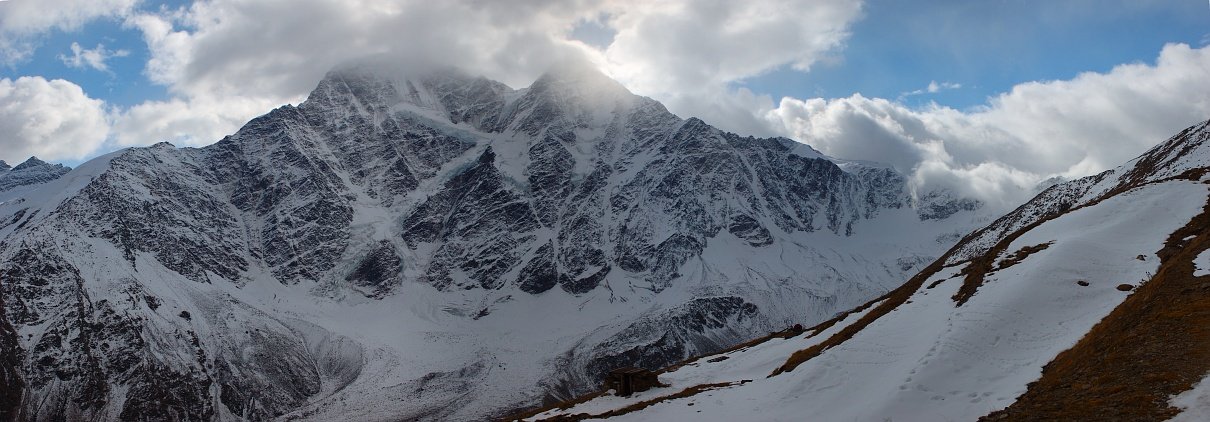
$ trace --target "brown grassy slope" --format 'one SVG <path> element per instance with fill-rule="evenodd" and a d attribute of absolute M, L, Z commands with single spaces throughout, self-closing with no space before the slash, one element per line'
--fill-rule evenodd
<path fill-rule="evenodd" d="M 986 275 L 994 271 L 996 260 L 1016 239 L 1040 225 L 1077 210 L 1096 205 L 1107 199 L 1139 187 L 1177 180 L 1198 180 L 1210 170 L 1206 168 L 1190 169 L 1176 176 L 1148 182 L 1140 174 L 1146 174 L 1162 161 L 1159 157 L 1167 157 L 1155 151 L 1168 151 L 1181 143 L 1171 142 L 1145 155 L 1121 184 L 1085 204 L 1041 217 L 1036 221 L 1006 235 L 982 255 L 954 265 L 968 264 L 962 271 L 964 277 L 963 284 L 953 298 L 957 306 L 961 306 L 974 295 L 984 283 Z M 969 235 L 902 286 L 885 296 L 886 300 L 871 312 L 826 340 L 806 349 L 796 352 L 780 367 L 769 376 L 774 376 L 791 371 L 799 365 L 846 341 L 874 321 L 890 312 L 908 300 L 923 284 L 925 280 L 939 272 L 948 258 L 967 241 L 991 227 L 990 226 Z"/>
<path fill-rule="evenodd" d="M 693 396 L 706 391 L 737 385 L 742 385 L 749 382 L 747 379 L 743 381 L 724 383 L 704 384 L 686 388 L 679 392 L 632 404 L 628 406 L 621 408 L 594 415 L 583 413 L 571 415 L 562 415 L 542 420 L 549 422 L 574 422 L 589 419 L 604 419 L 621 415 L 641 410 L 651 406 L 665 401 L 689 397 Z"/>
<path fill-rule="evenodd" d="M 1014 241 L 1023 234 L 1044 223 L 1058 217 L 1056 215 L 1041 219 L 1014 232 L 1005 237 L 984 254 L 971 260 L 969 265 L 963 270 L 964 283 L 954 295 L 953 299 L 957 306 L 961 306 L 975 294 L 980 287 L 984 284 L 986 275 L 994 271 L 1010 267 L 1022 261 L 1027 257 L 1032 254 L 1050 247 L 1050 242 L 1033 246 L 1027 246 L 1007 257 L 997 266 L 993 265 L 997 257 Z"/>
<path fill-rule="evenodd" d="M 963 284 L 953 298 L 959 307 L 973 296 L 984 283 L 986 275 L 995 270 L 994 261 L 1016 239 L 1040 225 L 1077 210 L 1097 205 L 1107 199 L 1146 185 L 1158 184 L 1176 180 L 1199 180 L 1210 168 L 1197 168 L 1188 170 L 1178 175 L 1149 182 L 1142 175 L 1151 173 L 1161 161 L 1160 157 L 1167 157 L 1162 154 L 1157 154 L 1156 151 L 1167 151 L 1180 145 L 1178 142 L 1175 146 L 1166 145 L 1143 156 L 1133 169 L 1124 176 L 1124 181 L 1114 188 L 1080 206 L 1074 207 L 1061 212 L 1045 216 L 1030 224 L 1005 236 L 985 253 L 970 260 L 970 264 L 962 271 L 965 276 Z M 940 260 L 947 260 L 949 254 L 945 254 Z"/>
<path fill-rule="evenodd" d="M 1028 256 L 1046 249 L 1053 244 L 1054 240 L 1033 246 L 1026 246 L 1011 254 L 999 262 L 996 271 L 1005 269 L 1024 261 Z"/>
<path fill-rule="evenodd" d="M 1042 377 L 1029 385 L 1027 391 L 1007 408 L 986 416 L 981 420 L 996 421 L 1072 420 L 1133 421 L 1165 420 L 1180 412 L 1168 404 L 1169 397 L 1188 390 L 1210 371 L 1210 277 L 1193 277 L 1193 259 L 1210 246 L 1210 201 L 1201 213 L 1181 229 L 1170 235 L 1163 249 L 1158 252 L 1162 264 L 1154 277 L 1135 291 L 1072 348 L 1063 352 L 1044 367 Z M 1182 240 L 1189 236 L 1197 236 L 1187 242 Z"/>
<path fill-rule="evenodd" d="M 993 261 L 1019 236 L 1048 221 L 1076 210 L 1098 204 L 1106 199 L 1145 185 L 1161 183 L 1172 180 L 1197 180 L 1209 170 L 1205 168 L 1194 168 L 1177 175 L 1149 182 L 1146 178 L 1151 177 L 1181 158 L 1190 154 L 1207 140 L 1208 135 L 1206 129 L 1210 121 L 1191 126 L 1140 156 L 1132 167 L 1119 177 L 1119 183 L 1112 189 L 1084 204 L 1070 209 L 1062 209 L 1040 218 L 1035 222 L 1002 237 L 998 243 L 985 253 L 970 260 L 970 265 L 964 269 L 965 278 L 963 284 L 954 296 L 955 302 L 960 306 L 972 297 L 983 284 L 988 273 L 994 271 Z M 965 237 L 959 244 L 964 243 L 976 235 L 993 227 L 989 226 Z M 948 260 L 950 252 L 940 259 Z M 998 222 L 1010 216 L 1006 215 Z M 1018 208 L 1011 215 L 1022 209 Z"/>
<path fill-rule="evenodd" d="M 873 322 L 889 313 L 910 299 L 926 280 L 942 270 L 946 261 L 967 242 L 992 227 L 989 226 L 967 235 L 939 258 L 901 286 L 875 301 L 883 300 L 877 307 L 858 320 L 838 332 L 828 339 L 813 346 L 793 353 L 782 366 L 776 369 L 770 376 L 774 376 L 791 371 L 803 363 L 820 355 L 825 351 L 848 340 Z M 956 306 L 960 306 L 975 293 L 983 283 L 985 275 L 993 270 L 996 257 L 1017 238 L 1042 223 L 1079 208 L 1075 208 L 1041 218 L 1037 221 L 1009 234 L 982 255 L 971 260 L 960 262 L 953 265 L 969 264 L 963 269 L 964 281 L 954 297 Z M 928 287 L 936 287 L 942 280 L 937 280 Z"/>
<path fill-rule="evenodd" d="M 771 373 L 770 377 L 791 371 L 799 365 L 821 354 L 828 349 L 844 342 L 873 322 L 896 308 L 905 302 L 923 285 L 924 281 L 938 272 L 943 268 L 944 259 L 939 259 L 912 278 L 908 282 L 875 301 L 882 300 L 876 307 L 853 323 L 845 327 L 829 338 L 808 348 L 793 353 L 784 364 Z"/>
<path fill-rule="evenodd" d="M 518 412 L 499 419 L 502 421 L 518 421 L 533 417 L 539 414 L 552 410 L 565 410 L 607 394 L 609 390 L 598 390 L 598 391 L 568 400 L 559 402 L 552 404 Z"/>
<path fill-rule="evenodd" d="M 858 320 L 842 329 L 826 340 L 808 348 L 793 353 L 782 366 L 776 369 L 770 376 L 774 376 L 791 371 L 803 363 L 820 355 L 825 351 L 848 340 L 873 322 L 889 313 L 907 301 L 922 287 L 924 282 L 946 267 L 945 262 L 967 242 L 993 227 L 994 224 L 967 235 L 939 258 L 898 288 L 870 303 L 882 301 L 877 307 Z M 959 262 L 953 265 L 969 264 L 961 273 L 965 276 L 963 284 L 955 295 L 956 306 L 961 306 L 983 283 L 984 276 L 993 270 L 996 257 L 1018 237 L 1035 227 L 1045 222 L 1078 208 L 1074 208 L 1042 217 L 1037 221 L 1009 234 L 986 252 L 975 259 Z M 938 280 L 927 287 L 931 289 L 944 280 Z M 1027 205 L 1023 205 L 1018 211 Z"/>
<path fill-rule="evenodd" d="M 723 350 L 687 359 L 683 361 L 655 372 L 659 374 L 675 371 L 686 365 L 690 365 L 704 359 L 725 354 L 764 343 L 775 338 L 788 339 L 808 332 L 804 339 L 814 337 L 847 317 L 851 314 L 863 311 L 887 296 L 883 296 L 840 314 L 833 318 L 801 331 L 797 331 L 792 328 L 776 332 L 741 343 Z M 513 413 L 501 420 L 513 421 L 525 419 L 550 410 L 558 409 L 565 410 L 608 393 L 607 389 L 599 391 L 572 399 L 543 406 L 539 406 Z M 703 386 L 693 386 L 687 390 Z M 714 384 L 705 384 L 709 386 Z"/>
<path fill-rule="evenodd" d="M 967 235 L 939 258 L 903 285 L 875 301 L 884 300 L 880 305 L 857 321 L 841 330 L 828 339 L 815 345 L 792 354 L 783 365 L 775 370 L 770 376 L 774 376 L 791 371 L 801 364 L 846 341 L 870 324 L 906 302 L 928 279 L 945 267 L 944 263 L 966 243 L 994 227 L 995 223 Z M 965 276 L 962 285 L 954 296 L 956 306 L 961 306 L 982 286 L 986 275 L 994 270 L 995 259 L 1017 238 L 1041 224 L 1082 207 L 1076 207 L 1059 211 L 1043 216 L 1034 222 L 1006 235 L 985 253 L 972 259 L 956 263 L 954 265 L 968 264 L 961 274 Z M 1124 186 L 1083 206 L 1093 205 L 1108 197 L 1126 190 Z M 931 289 L 937 286 L 942 280 L 938 280 L 927 287 Z M 1027 204 L 1018 208 L 1014 213 L 1021 211 Z M 1004 220 L 1007 216 L 996 222 Z"/>

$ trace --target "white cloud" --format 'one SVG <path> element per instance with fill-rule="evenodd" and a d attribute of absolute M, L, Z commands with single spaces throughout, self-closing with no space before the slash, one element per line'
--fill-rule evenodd
<path fill-rule="evenodd" d="M 0 80 L 0 134 L 0 158 L 14 164 L 34 155 L 47 160 L 76 159 L 85 158 L 97 150 L 107 138 L 109 127 L 103 102 L 88 97 L 79 86 L 64 80 L 49 80 L 39 77 L 22 77 L 15 80 L 5 78 Z"/>
<path fill-rule="evenodd" d="M 175 99 L 164 101 L 148 101 L 123 110 L 114 116 L 113 137 L 110 141 L 115 147 L 142 146 L 161 141 L 168 141 L 178 145 L 204 145 L 219 140 L 247 122 L 250 116 L 263 114 L 282 104 L 254 98 L 231 98 L 216 103 L 214 98 L 201 97 L 190 101 Z"/>
<path fill-rule="evenodd" d="M 907 97 L 926 94 L 931 94 L 946 90 L 960 89 L 962 85 L 958 83 L 946 82 L 938 83 L 935 81 L 930 81 L 930 83 L 924 88 L 902 93 L 900 95 L 897 99 L 901 100 Z"/>
<path fill-rule="evenodd" d="M 140 0 L 13 0 L 0 2 L 0 65 L 16 63 L 27 59 L 37 47 L 37 38 L 46 31 L 53 30 L 71 31 L 77 29 L 87 22 L 100 18 L 114 18 L 124 16 L 130 12 Z"/>
<path fill-rule="evenodd" d="M 617 31 L 613 43 L 602 53 L 609 72 L 637 93 L 657 98 L 678 114 L 696 116 L 729 130 L 760 135 L 769 135 L 766 127 L 747 117 L 752 114 L 744 111 L 769 103 L 771 99 L 757 97 L 745 89 L 729 89 L 730 83 L 757 76 L 785 66 L 804 72 L 842 47 L 849 34 L 849 26 L 861 17 L 863 1 L 804 1 L 782 0 L 737 2 L 718 0 L 702 2 L 641 2 L 612 10 L 607 24 Z"/>
<path fill-rule="evenodd" d="M 301 6 L 299 1 L 271 0 L 258 1 L 216 0 L 194 3 L 187 9 L 134 15 L 125 24 L 141 31 L 152 55 L 145 71 L 152 81 L 166 86 L 176 99 L 170 101 L 146 103 L 122 115 L 119 120 L 119 138 L 123 144 L 148 144 L 166 136 L 191 145 L 212 143 L 251 118 L 281 104 L 300 102 L 326 72 L 341 62 L 373 55 L 383 55 L 462 66 L 514 84 L 529 82 L 552 63 L 570 55 L 581 54 L 586 47 L 559 36 L 587 13 L 573 3 L 446 1 L 403 2 L 370 0 L 313 0 Z M 139 137 L 153 133 L 158 137 L 139 142 Z M 138 130 L 146 123 L 161 130 Z"/>
<path fill-rule="evenodd" d="M 1115 167 L 1186 127 L 1210 117 L 1210 47 L 1194 49 L 1182 44 L 1165 45 L 1155 64 L 1123 64 L 1106 73 L 1084 73 L 1071 80 L 1023 83 L 991 99 L 988 105 L 968 112 L 934 105 L 916 110 L 897 102 L 854 96 L 829 100 L 784 98 L 764 116 L 782 132 L 834 156 L 881 160 L 911 174 L 919 185 L 953 187 L 1004 206 L 1014 205 L 1028 198 L 1037 183 L 1051 176 L 1078 177 Z"/>
<path fill-rule="evenodd" d="M 570 54 L 579 54 L 583 48 L 559 35 L 587 13 L 569 1 L 564 8 L 563 3 L 451 1 L 435 2 L 403 2 L 372 0 L 315 0 L 306 2 L 278 0 L 216 0 L 194 3 L 189 9 L 169 14 L 142 14 L 127 20 L 129 25 L 142 31 L 153 55 L 147 71 L 152 79 L 185 96 L 216 92 L 227 95 L 265 95 L 283 98 L 305 95 L 326 71 L 342 62 L 379 53 L 419 61 L 457 65 L 480 71 L 510 84 L 527 83 L 552 63 Z"/>
<path fill-rule="evenodd" d="M 609 16 L 608 25 L 617 31 L 613 43 L 604 52 L 611 72 L 637 91 L 656 93 L 684 93 L 720 89 L 730 82 L 758 75 L 787 64 L 805 72 L 825 54 L 839 47 L 848 36 L 848 26 L 860 17 L 862 3 L 857 1 L 822 1 L 806 2 L 785 0 L 734 2 L 718 0 L 702 2 L 640 2 L 619 7 Z"/>
<path fill-rule="evenodd" d="M 151 101 L 113 113 L 112 146 L 147 145 L 164 139 L 191 146 L 211 143 L 234 131 L 247 120 L 281 104 L 300 102 L 325 72 L 343 61 L 374 55 L 454 65 L 515 86 L 527 85 L 550 65 L 570 57 L 586 58 L 639 94 L 653 96 L 683 116 L 696 116 L 725 129 L 752 135 L 785 135 L 803 140 L 836 157 L 884 160 L 911 174 L 922 185 L 950 186 L 1003 205 L 1023 200 L 1037 182 L 1051 176 L 1077 177 L 1117 165 L 1182 127 L 1210 116 L 1207 48 L 1167 45 L 1154 65 L 1124 64 L 1107 73 L 1087 73 L 1068 81 L 1023 83 L 974 110 L 957 110 L 936 105 L 911 109 L 899 101 L 854 96 L 834 99 L 773 99 L 732 85 L 777 69 L 790 68 L 804 71 L 835 58 L 847 39 L 851 24 L 861 18 L 863 3 L 857 0 L 649 1 L 631 0 L 445 1 L 399 0 L 201 0 L 181 9 L 129 12 L 133 0 L 103 0 L 107 6 L 77 16 L 125 16 L 124 25 L 141 33 L 151 52 L 145 75 L 168 89 L 170 100 Z M 603 34 L 591 45 L 572 39 L 572 33 L 589 21 Z M 903 96 L 931 94 L 962 87 L 959 83 L 934 81 Z M 80 19 L 62 13 L 35 26 L 80 24 Z"/>
<path fill-rule="evenodd" d="M 84 49 L 78 43 L 73 42 L 70 47 L 73 56 L 59 55 L 58 57 L 62 62 L 70 67 L 77 68 L 89 67 L 102 72 L 111 73 L 105 61 L 117 57 L 127 57 L 130 53 L 126 50 L 120 50 L 112 51 L 105 48 L 103 44 L 99 44 L 93 49 Z"/>
<path fill-rule="evenodd" d="M 0 5 L 0 28 L 5 32 L 30 34 L 53 28 L 63 30 L 73 30 L 90 21 L 99 17 L 113 17 L 129 11 L 139 0 L 12 0 Z"/>

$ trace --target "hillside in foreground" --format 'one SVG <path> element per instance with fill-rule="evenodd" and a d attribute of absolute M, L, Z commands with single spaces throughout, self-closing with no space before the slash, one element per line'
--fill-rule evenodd
<path fill-rule="evenodd" d="M 1210 364 L 1210 240 L 1210 121 L 1189 128 L 1118 169 L 1051 187 L 1021 207 L 968 236 L 901 287 L 884 296 L 807 331 L 757 340 L 743 347 L 668 368 L 659 377 L 667 386 L 624 397 L 609 395 L 590 396 L 538 414 L 531 419 L 576 420 L 593 417 L 633 420 L 1092 420 L 1204 420 L 1210 407 L 1210 382 L 1204 381 Z"/>

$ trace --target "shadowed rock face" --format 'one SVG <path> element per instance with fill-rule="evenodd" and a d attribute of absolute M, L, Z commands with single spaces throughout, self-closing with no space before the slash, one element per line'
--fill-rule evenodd
<path fill-rule="evenodd" d="M 745 137 L 720 131 L 697 119 L 682 120 L 651 99 L 635 96 L 601 74 L 576 68 L 552 71 L 523 91 L 451 70 L 406 78 L 362 65 L 330 72 L 302 105 L 277 108 L 209 147 L 177 149 L 167 143 L 118 153 L 59 186 L 63 197 L 43 203 L 0 203 L 0 352 L 0 415 L 20 411 L 35 418 L 209 419 L 224 413 L 255 420 L 283 415 L 357 380 L 368 354 L 356 342 L 243 301 L 236 290 L 259 281 L 307 287 L 311 293 L 352 292 L 372 300 L 395 295 L 405 283 L 424 283 L 440 297 L 495 298 L 508 295 L 585 296 L 625 288 L 654 296 L 683 282 L 685 262 L 699 259 L 718 238 L 738 239 L 745 252 L 775 250 L 784 237 L 804 233 L 849 236 L 855 223 L 910 204 L 903 176 L 881 168 L 842 169 L 827 157 L 796 154 L 789 140 Z M 746 296 L 710 293 L 624 321 L 615 332 L 579 345 L 565 387 L 576 391 L 596 385 L 595 376 L 615 365 L 656 367 L 751 337 L 748 331 L 768 329 L 773 317 Z M 0 189 L 56 180 L 70 169 L 32 159 L 12 169 L 0 168 Z M 832 307 L 842 288 L 810 293 L 813 303 Z M 417 415 L 452 415 L 434 408 L 415 411 Z M 472 391 L 470 380 L 442 382 Z M 921 218 L 944 218 L 949 207 Z M 462 375 L 441 371 L 440 380 Z"/>
<path fill-rule="evenodd" d="M 663 313 L 656 318 L 642 319 L 629 326 L 607 342 L 597 346 L 597 352 L 586 365 L 591 379 L 599 379 L 608 371 L 615 368 L 636 367 L 652 370 L 660 369 L 669 362 L 678 362 L 686 356 L 696 356 L 720 349 L 749 338 L 757 327 L 756 320 L 760 312 L 755 305 L 737 297 L 710 297 L 694 299 L 676 308 Z M 662 332 L 657 338 L 651 334 Z"/>
<path fill-rule="evenodd" d="M 917 207 L 917 213 L 921 220 L 931 220 L 944 219 L 958 212 L 975 210 L 983 206 L 983 202 L 976 199 L 959 197 L 951 191 L 945 190 L 936 190 L 928 193 L 920 198 L 920 202 Z"/>
<path fill-rule="evenodd" d="M 423 203 L 403 223 L 403 240 L 413 247 L 421 243 L 438 243 L 432 263 L 421 280 L 441 289 L 480 287 L 490 289 L 498 288 L 503 281 L 502 275 L 519 263 L 519 246 L 532 240 L 531 236 L 523 236 L 539 227 L 528 202 L 506 187 L 500 173 L 494 165 L 495 155 L 489 146 L 471 166 L 445 183 L 443 189 Z M 452 279 L 451 273 L 455 268 L 466 274 L 469 279 L 465 282 Z"/>
<path fill-rule="evenodd" d="M 402 270 L 402 263 L 393 245 L 383 240 L 363 258 L 359 262 L 353 271 L 345 279 L 360 287 L 371 289 L 371 296 L 382 295 L 389 291 L 392 286 L 398 283 Z"/>
<path fill-rule="evenodd" d="M 0 420 L 15 420 L 21 407 L 21 395 L 25 386 L 22 376 L 22 367 L 23 355 L 20 346 L 20 340 L 12 324 L 7 317 L 7 312 L 0 312 Z M 5 294 L 4 290 L 0 288 L 0 310 L 6 309 L 4 300 Z"/>

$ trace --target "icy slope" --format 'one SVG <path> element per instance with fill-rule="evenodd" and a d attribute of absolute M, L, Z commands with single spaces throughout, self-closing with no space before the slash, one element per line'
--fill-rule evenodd
<path fill-rule="evenodd" d="M 1194 126 L 1126 165 L 1101 175 L 1057 185 L 1012 213 L 966 239 L 900 289 L 819 328 L 788 339 L 774 338 L 742 349 L 699 359 L 661 374 L 668 386 L 625 398 L 603 396 L 532 417 L 576 420 L 593 415 L 631 420 L 973 420 L 987 416 L 991 420 L 1166 419 L 1188 408 L 1187 420 L 1204 411 L 1204 386 L 1176 397 L 1169 408 L 1168 397 L 1191 389 L 1210 368 L 1204 361 L 1205 281 L 1195 271 L 1193 261 L 1210 246 L 1210 197 L 1206 178 L 1210 122 Z"/>
<path fill-rule="evenodd" d="M 177 148 L 167 143 L 117 152 L 91 161 L 56 179 L 5 192 L 0 208 L 0 342 L 0 382 L 21 397 L 4 410 L 31 419 L 243 419 L 476 420 L 591 391 L 610 367 L 637 365 L 656 368 L 796 323 L 812 324 L 884 293 L 933 259 L 968 229 L 984 223 L 978 203 L 940 191 L 912 198 L 903 176 L 881 165 L 831 159 L 790 140 L 745 137 L 720 131 L 697 119 L 680 119 L 651 99 L 636 96 L 594 70 L 573 66 L 554 69 L 523 90 L 451 70 L 407 74 L 367 62 L 336 69 L 298 106 L 281 106 L 206 148 Z"/>

